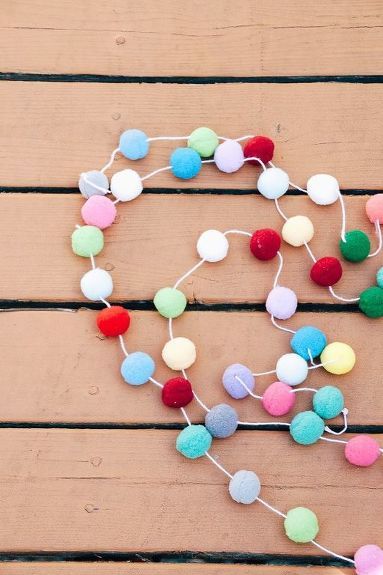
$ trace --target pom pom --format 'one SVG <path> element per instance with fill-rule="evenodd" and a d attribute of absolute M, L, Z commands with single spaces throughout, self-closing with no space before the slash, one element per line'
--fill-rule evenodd
<path fill-rule="evenodd" d="M 317 328 L 310 326 L 304 326 L 296 331 L 296 332 L 290 341 L 291 349 L 307 361 L 311 359 L 310 354 L 313 359 L 320 355 L 327 344 L 327 340 L 325 334 Z"/>
<path fill-rule="evenodd" d="M 337 201 L 340 195 L 339 184 L 335 177 L 327 174 L 318 174 L 311 177 L 310 178 L 307 183 L 307 191 L 308 195 L 313 202 L 319 205 L 330 205 Z"/>
<path fill-rule="evenodd" d="M 301 384 L 307 378 L 308 372 L 308 366 L 305 360 L 300 355 L 293 353 L 288 353 L 279 358 L 276 365 L 276 373 L 279 380 L 291 386 L 295 386 Z"/>
<path fill-rule="evenodd" d="M 333 257 L 323 257 L 316 261 L 312 267 L 310 272 L 310 276 L 312 280 L 318 285 L 327 287 L 335 285 L 341 278 L 343 272 L 342 267 L 340 262 L 337 258 Z"/>
<path fill-rule="evenodd" d="M 120 306 L 111 306 L 100 311 L 97 317 L 97 325 L 99 330 L 106 336 L 115 337 L 124 334 L 128 329 L 130 325 L 130 316 L 127 310 Z"/>
<path fill-rule="evenodd" d="M 197 252 L 201 258 L 209 262 L 217 262 L 225 258 L 228 252 L 229 246 L 228 240 L 222 232 L 215 230 L 208 230 L 203 232 L 199 238 L 197 244 Z"/>
<path fill-rule="evenodd" d="M 322 363 L 325 370 L 333 374 L 339 375 L 347 373 L 354 367 L 356 359 L 353 349 L 347 344 L 339 342 L 333 342 L 325 347 L 320 357 Z"/>
<path fill-rule="evenodd" d="M 211 410 L 205 415 L 205 426 L 211 435 L 216 438 L 226 438 L 234 434 L 238 425 L 238 415 L 234 408 L 226 404 L 220 404 L 211 408 Z"/>
<path fill-rule="evenodd" d="M 262 260 L 271 260 L 276 256 L 281 244 L 281 238 L 279 234 L 275 230 L 266 228 L 267 229 L 260 229 L 254 232 L 250 240 L 250 249 L 252 253 L 257 259 Z"/>
<path fill-rule="evenodd" d="M 337 417 L 341 413 L 344 408 L 344 397 L 341 391 L 337 387 L 331 386 L 324 386 L 315 393 L 313 399 L 313 408 L 316 414 L 320 416 L 323 419 L 331 419 Z"/>
<path fill-rule="evenodd" d="M 71 241 L 72 239 L 72 249 L 75 254 L 84 257 L 90 257 L 91 255 L 95 256 L 101 252 L 104 246 L 104 239 L 103 232 L 98 228 L 94 226 L 83 226 L 76 229 L 72 234 Z"/>
<path fill-rule="evenodd" d="M 153 302 L 157 310 L 163 317 L 170 318 L 175 318 L 179 316 L 184 312 L 187 302 L 185 295 L 178 289 L 169 287 L 165 287 L 156 292 Z"/>
<path fill-rule="evenodd" d="M 171 369 L 177 371 L 188 368 L 196 361 L 196 349 L 194 344 L 191 340 L 184 337 L 177 337 L 168 341 L 163 348 L 162 353 L 162 357 L 167 366 Z"/>
<path fill-rule="evenodd" d="M 263 395 L 262 402 L 263 407 L 270 415 L 278 417 L 287 414 L 294 406 L 296 398 L 296 394 L 292 391 L 290 385 L 277 381 L 268 386 Z"/>
<path fill-rule="evenodd" d="M 298 215 L 292 217 L 287 220 L 283 226 L 282 231 L 282 236 L 285 242 L 295 247 L 299 247 L 305 244 L 310 242 L 313 237 L 314 233 L 314 228 L 312 223 L 310 219 L 305 216 Z"/>
<path fill-rule="evenodd" d="M 250 504 L 256 501 L 261 491 L 261 486 L 259 478 L 254 472 L 246 470 L 240 470 L 234 474 L 229 483 L 229 492 L 232 499 L 238 503 L 246 504 Z"/>
<path fill-rule="evenodd" d="M 375 221 L 380 221 L 378 222 L 383 223 L 383 193 L 373 195 L 367 202 L 366 205 L 366 212 L 369 219 L 371 223 L 375 223 Z"/>
<path fill-rule="evenodd" d="M 240 379 L 250 391 L 253 391 L 255 384 L 255 379 L 250 369 L 241 364 L 233 364 L 226 368 L 222 379 L 223 385 L 228 394 L 235 399 L 242 399 L 248 396 L 248 390 L 241 384 Z"/>
<path fill-rule="evenodd" d="M 115 198 L 123 202 L 132 200 L 139 196 L 144 188 L 140 176 L 136 171 L 130 169 L 126 169 L 113 174 L 111 181 L 111 191 Z"/>
<path fill-rule="evenodd" d="M 305 445 L 311 445 L 317 442 L 323 434 L 325 428 L 325 424 L 321 417 L 312 411 L 307 411 L 297 414 L 292 421 L 290 427 L 290 433 L 292 437 L 298 444 Z"/>
<path fill-rule="evenodd" d="M 136 160 L 144 158 L 147 154 L 149 150 L 149 144 L 147 135 L 143 131 L 136 129 L 130 129 L 123 132 L 120 137 L 119 145 L 119 149 L 122 154 L 127 158 L 131 160 Z"/>
<path fill-rule="evenodd" d="M 363 291 L 360 295 L 359 306 L 360 310 L 367 316 L 371 318 L 378 318 L 383 316 L 383 291 L 382 287 L 372 286 Z"/>
<path fill-rule="evenodd" d="M 298 304 L 297 297 L 294 291 L 289 288 L 281 286 L 277 286 L 269 292 L 266 302 L 266 309 L 269 314 L 280 320 L 286 320 L 293 316 L 296 311 L 297 305 Z"/>
<path fill-rule="evenodd" d="M 280 197 L 287 192 L 289 185 L 289 178 L 288 174 L 279 168 L 273 168 L 269 168 L 263 171 L 258 178 L 257 187 L 259 191 L 262 195 L 268 199 L 276 199 Z"/>
<path fill-rule="evenodd" d="M 80 285 L 83 295 L 88 299 L 92 301 L 99 301 L 102 299 L 107 299 L 111 294 L 113 290 L 113 283 L 112 278 L 109 273 L 102 269 L 97 268 L 89 271 L 83 275 Z"/>
<path fill-rule="evenodd" d="M 190 459 L 195 459 L 204 455 L 210 448 L 212 441 L 212 437 L 205 427 L 202 425 L 189 425 L 181 431 L 176 440 L 176 448 L 181 454 Z"/>
<path fill-rule="evenodd" d="M 180 147 L 173 151 L 170 158 L 171 171 L 175 177 L 186 180 L 193 178 L 201 171 L 201 159 L 198 153 L 192 149 Z"/>
<path fill-rule="evenodd" d="M 247 141 L 244 148 L 244 154 L 246 158 L 254 157 L 258 158 L 265 164 L 272 160 L 274 151 L 274 145 L 273 141 L 269 138 L 264 136 L 255 136 Z M 249 160 L 249 163 L 256 165 L 260 163 L 256 160 Z"/>
<path fill-rule="evenodd" d="M 376 275 L 376 279 L 377 283 L 380 288 L 383 288 L 383 267 L 381 267 L 378 271 Z"/>
<path fill-rule="evenodd" d="M 367 435 L 358 435 L 348 441 L 345 447 L 345 457 L 353 465 L 361 467 L 367 467 L 373 465 L 381 455 L 379 443 L 375 439 Z"/>
<path fill-rule="evenodd" d="M 354 556 L 356 575 L 383 575 L 383 550 L 379 546 L 375 545 L 366 545 L 358 549 Z"/>
<path fill-rule="evenodd" d="M 136 386 L 142 385 L 150 380 L 155 370 L 155 364 L 152 358 L 147 354 L 143 352 L 134 352 L 127 356 L 122 363 L 121 368 L 121 374 L 126 383 Z"/>
<path fill-rule="evenodd" d="M 194 398 L 192 387 L 189 381 L 182 377 L 177 377 L 169 380 L 165 383 L 162 389 L 162 399 L 163 403 L 169 407 L 178 408 L 184 407 L 190 403 Z"/>
<path fill-rule="evenodd" d="M 215 163 L 218 169 L 223 172 L 228 173 L 232 173 L 237 171 L 243 166 L 244 160 L 244 156 L 243 151 L 241 145 L 237 142 L 233 140 L 226 140 L 215 149 L 214 158 Z"/>
<path fill-rule="evenodd" d="M 190 135 L 188 141 L 188 147 L 192 149 L 198 153 L 200 157 L 206 158 L 212 156 L 219 143 L 218 137 L 214 131 L 205 127 L 201 127 L 194 130 Z"/>
<path fill-rule="evenodd" d="M 79 188 L 81 193 L 85 198 L 89 198 L 94 195 L 104 195 L 108 192 L 109 184 L 107 176 L 102 172 L 95 170 L 87 172 L 81 174 L 79 180 Z"/>
<path fill-rule="evenodd" d="M 288 511 L 287 515 L 284 521 L 284 525 L 286 534 L 289 539 L 297 543 L 307 543 L 315 539 L 319 531 L 319 526 L 317 517 L 313 511 L 303 507 L 298 507 Z"/>
<path fill-rule="evenodd" d="M 117 212 L 115 205 L 110 199 L 99 195 L 92 195 L 85 203 L 82 207 L 81 212 L 82 217 L 85 223 L 89 225 L 104 229 L 110 226 L 115 220 Z"/>
<path fill-rule="evenodd" d="M 347 241 L 340 240 L 339 245 L 342 256 L 347 260 L 353 262 L 360 262 L 367 258 L 370 252 L 370 241 L 367 235 L 363 231 L 359 230 L 353 230 L 345 233 L 345 240 Z"/>

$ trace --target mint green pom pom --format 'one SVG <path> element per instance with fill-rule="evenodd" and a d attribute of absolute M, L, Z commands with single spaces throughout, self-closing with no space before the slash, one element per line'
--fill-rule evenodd
<path fill-rule="evenodd" d="M 193 131 L 188 140 L 188 146 L 197 152 L 201 157 L 206 158 L 212 156 L 219 143 L 218 137 L 214 131 L 208 128 L 204 127 L 200 127 Z"/>
<path fill-rule="evenodd" d="M 103 232 L 98 228 L 94 226 L 82 226 L 74 231 L 72 235 L 72 249 L 75 254 L 84 257 L 90 257 L 90 254 L 94 256 L 100 253 L 104 246 L 104 239 Z"/>
<path fill-rule="evenodd" d="M 313 408 L 317 415 L 324 419 L 331 419 L 337 417 L 342 411 L 344 407 L 344 397 L 341 391 L 336 386 L 324 386 L 315 393 L 313 399 Z"/>
<path fill-rule="evenodd" d="M 383 267 L 381 267 L 378 271 L 376 277 L 378 286 L 381 288 L 383 288 Z"/>
<path fill-rule="evenodd" d="M 363 231 L 359 230 L 353 230 L 346 233 L 345 236 L 346 241 L 340 240 L 339 245 L 342 256 L 347 260 L 353 262 L 358 262 L 362 261 L 367 258 L 370 252 L 370 241 L 367 235 Z"/>
<path fill-rule="evenodd" d="M 297 414 L 292 421 L 290 427 L 290 434 L 296 442 L 302 445 L 310 445 L 316 443 L 323 434 L 325 426 L 324 421 L 314 411 L 306 411 Z"/>
<path fill-rule="evenodd" d="M 313 511 L 303 507 L 298 507 L 288 511 L 284 524 L 286 534 L 289 539 L 297 543 L 306 543 L 315 539 L 319 531 L 319 526 L 317 517 Z"/>
<path fill-rule="evenodd" d="M 360 295 L 359 306 L 360 310 L 367 316 L 371 318 L 378 318 L 383 316 L 383 288 L 376 286 L 372 286 L 363 291 Z"/>
<path fill-rule="evenodd" d="M 190 425 L 181 431 L 176 440 L 176 449 L 187 458 L 194 459 L 198 458 L 204 455 L 206 451 L 208 451 L 212 442 L 212 437 L 205 427 L 202 425 Z"/>
<path fill-rule="evenodd" d="M 163 317 L 170 318 L 175 318 L 179 316 L 184 312 L 187 302 L 185 295 L 178 289 L 169 287 L 165 287 L 156 292 L 153 302 L 157 310 Z"/>

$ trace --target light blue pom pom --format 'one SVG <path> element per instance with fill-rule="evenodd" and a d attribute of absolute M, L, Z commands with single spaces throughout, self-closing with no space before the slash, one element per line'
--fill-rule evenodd
<path fill-rule="evenodd" d="M 382 288 L 383 288 L 383 267 L 381 267 L 378 271 L 376 277 L 378 286 Z"/>
<path fill-rule="evenodd" d="M 292 350 L 303 358 L 308 361 L 310 358 L 309 350 L 313 359 L 320 355 L 327 344 L 327 340 L 325 334 L 317 328 L 310 326 L 304 326 L 295 333 L 290 342 Z"/>
<path fill-rule="evenodd" d="M 122 133 L 120 137 L 119 148 L 121 153 L 127 158 L 131 160 L 136 160 L 144 158 L 147 154 L 149 149 L 149 144 L 147 135 L 143 131 L 136 129 L 131 129 Z"/>
<path fill-rule="evenodd" d="M 189 425 L 181 431 L 176 440 L 176 449 L 187 458 L 194 459 L 198 458 L 204 455 L 206 451 L 208 451 L 212 442 L 212 437 L 205 427 L 202 425 Z"/>
<path fill-rule="evenodd" d="M 314 411 L 305 411 L 296 415 L 292 421 L 290 427 L 290 434 L 296 442 L 302 445 L 310 445 L 316 443 L 323 434 L 325 426 L 324 422 Z"/>
<path fill-rule="evenodd" d="M 124 360 L 121 366 L 121 374 L 124 380 L 131 385 L 141 385 L 147 382 L 153 374 L 155 370 L 155 364 L 152 358 L 148 354 L 141 352 L 135 352 L 128 355 Z"/>
<path fill-rule="evenodd" d="M 207 429 L 213 437 L 220 438 L 225 438 L 233 435 L 237 428 L 238 424 L 238 415 L 234 408 L 226 404 L 220 404 L 211 408 L 209 412 L 206 414 L 205 423 Z"/>
<path fill-rule="evenodd" d="M 331 419 L 338 416 L 342 411 L 344 407 L 344 397 L 341 391 L 337 387 L 331 386 L 326 386 L 321 388 L 314 394 L 313 401 L 313 407 L 315 412 L 323 419 Z"/>
<path fill-rule="evenodd" d="M 170 161 L 171 169 L 174 176 L 183 179 L 190 179 L 196 176 L 200 172 L 201 168 L 201 158 L 199 154 L 194 150 L 190 148 L 178 148 L 171 153 Z"/>

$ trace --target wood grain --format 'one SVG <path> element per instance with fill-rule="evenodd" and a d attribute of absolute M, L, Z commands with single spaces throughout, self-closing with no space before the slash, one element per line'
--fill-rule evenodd
<path fill-rule="evenodd" d="M 244 0 L 238 5 L 226 0 L 216 3 L 199 0 L 189 4 L 180 4 L 176 0 L 129 2 L 114 0 L 110 2 L 39 0 L 4 0 L 0 39 L 1 69 L 8 72 L 85 73 L 113 75 L 152 76 L 164 75 L 209 76 L 264 76 L 330 74 L 381 74 L 380 62 L 383 56 L 381 37 L 383 17 L 379 0 L 342 0 L 337 2 L 308 0 L 303 4 L 297 0 L 291 0 L 287 3 L 282 0 Z"/>
<path fill-rule="evenodd" d="M 313 173 L 332 173 L 338 178 L 343 188 L 381 189 L 381 168 L 383 156 L 383 136 L 380 127 L 383 122 L 383 84 L 257 84 L 196 85 L 136 84 L 93 84 L 26 82 L 0 82 L 0 89 L 0 186 L 76 186 L 81 171 L 102 167 L 117 144 L 120 133 L 130 127 L 139 127 L 151 135 L 186 135 L 199 125 L 207 125 L 217 130 L 222 136 L 235 137 L 251 133 L 264 133 L 276 140 L 275 162 L 288 171 L 292 180 L 303 186 Z M 199 177 L 192 181 L 182 182 L 165 173 L 149 181 L 151 186 L 214 188 L 255 188 L 257 171 L 249 165 L 233 175 L 225 175 L 206 165 Z M 156 142 L 146 160 L 134 165 L 142 175 L 168 164 L 169 154 L 175 145 Z M 121 159 L 113 168 L 117 170 L 131 165 Z"/>
<path fill-rule="evenodd" d="M 1 403 L 0 422 L 37 422 L 112 423 L 128 424 L 184 422 L 180 412 L 166 407 L 162 404 L 158 388 L 149 383 L 141 388 L 134 388 L 124 383 L 119 372 L 123 355 L 115 339 L 103 339 L 96 327 L 95 320 L 97 312 L 83 311 L 72 313 L 41 311 L 21 312 L 0 314 L 0 343 L 1 355 L 8 360 L 1 362 L 0 373 L 3 397 L 7 399 Z M 232 403 L 242 421 L 273 421 L 256 400 L 249 398 L 240 402 L 233 400 L 224 392 L 221 381 L 223 370 L 232 363 L 240 362 L 259 372 L 271 370 L 280 356 L 290 351 L 289 335 L 273 328 L 266 313 L 189 312 L 174 323 L 174 333 L 189 337 L 195 342 L 198 352 L 197 361 L 188 374 L 198 395 L 209 407 L 222 402 Z M 356 351 L 358 361 L 352 372 L 344 376 L 334 376 L 321 369 L 311 371 L 307 381 L 309 387 L 319 388 L 324 385 L 337 385 L 343 390 L 350 413 L 349 418 L 350 424 L 383 424 L 381 410 L 373 408 L 383 404 L 383 394 L 379 370 L 375 367 L 381 352 L 381 325 L 356 314 L 322 314 L 298 313 L 290 323 L 291 326 L 314 325 L 324 330 L 330 342 L 335 340 L 348 342 Z M 175 374 L 163 365 L 160 352 L 168 337 L 166 321 L 153 312 L 132 312 L 132 324 L 126 338 L 128 350 L 144 350 L 154 357 L 157 365 L 156 376 L 163 383 Z M 311 393 L 299 393 L 294 412 L 309 409 L 311 405 Z M 274 380 L 272 376 L 258 377 L 256 389 L 259 395 Z M 195 404 L 187 409 L 194 421 L 203 421 L 203 411 Z M 334 449 L 341 457 L 342 448 L 336 445 Z M 339 418 L 330 423 L 342 423 Z M 281 419 L 290 421 L 291 415 Z M 369 345 L 361 345 L 361 341 L 366 341 Z"/>
<path fill-rule="evenodd" d="M 116 300 L 151 300 L 158 289 L 167 285 L 174 285 L 175 281 L 197 262 L 195 245 L 200 234 L 210 228 L 225 230 L 234 228 L 251 231 L 263 227 L 281 229 L 283 221 L 276 211 L 273 203 L 259 196 L 251 195 L 239 198 L 235 196 L 189 195 L 145 195 L 132 202 L 118 207 L 118 222 L 105 232 L 105 248 L 96 259 L 98 265 L 111 271 L 115 287 L 112 298 Z M 90 260 L 73 255 L 70 244 L 70 237 L 76 225 L 81 222 L 80 209 L 84 201 L 80 196 L 68 195 L 2 194 L 0 198 L 0 221 L 2 232 L 3 265 L 0 280 L 0 299 L 63 301 L 85 301 L 80 289 L 80 278 L 90 267 Z M 186 280 L 182 287 L 190 301 L 210 303 L 219 302 L 264 302 L 272 285 L 278 262 L 261 262 L 253 257 L 248 247 L 248 238 L 230 235 L 231 248 L 227 259 L 216 264 L 207 264 Z M 316 256 L 339 255 L 340 206 L 318 207 L 305 196 L 281 198 L 280 205 L 288 215 L 307 214 L 314 222 L 316 233 L 310 245 Z M 281 247 L 286 263 L 279 283 L 295 290 L 300 302 L 335 302 L 327 290 L 314 284 L 309 277 L 312 262 L 304 248 L 294 248 L 285 244 Z M 364 289 L 375 283 L 376 270 L 382 265 L 382 257 L 378 256 L 357 265 L 343 262 L 344 274 L 335 291 L 345 297 L 355 297 Z M 374 250 L 376 243 L 373 229 L 365 214 L 366 197 L 346 197 L 349 229 L 360 228 L 369 233 Z"/>
<path fill-rule="evenodd" d="M 321 554 L 319 550 L 309 545 L 295 546 L 284 534 L 282 519 L 260 505 L 244 508 L 230 500 L 227 491 L 227 478 L 205 458 L 194 462 L 185 459 L 174 449 L 177 431 L 148 430 L 43 430 L 1 429 L 0 434 L 0 467 L 3 520 L 0 525 L 0 551 L 105 551 L 146 552 L 185 550 L 291 554 Z M 319 542 L 343 554 L 351 555 L 362 543 L 375 540 L 379 527 L 380 518 L 376 511 L 383 504 L 383 491 L 381 485 L 381 462 L 367 470 L 351 467 L 340 453 L 322 442 L 311 447 L 291 446 L 287 434 L 279 432 L 258 432 L 244 431 L 224 441 L 216 441 L 209 451 L 231 471 L 243 468 L 255 469 L 263 485 L 262 495 L 264 500 L 285 511 L 297 505 L 306 505 L 317 513 L 321 526 Z"/>

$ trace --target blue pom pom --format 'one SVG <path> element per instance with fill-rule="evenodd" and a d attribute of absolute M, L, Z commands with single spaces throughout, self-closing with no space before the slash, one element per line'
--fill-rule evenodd
<path fill-rule="evenodd" d="M 143 131 L 136 129 L 131 129 L 122 133 L 120 137 L 119 147 L 122 154 L 127 158 L 131 160 L 136 160 L 144 158 L 147 154 L 149 149 L 149 144 L 147 135 Z"/>
<path fill-rule="evenodd" d="M 323 419 L 331 419 L 338 416 L 342 411 L 344 407 L 344 397 L 341 391 L 337 387 L 331 386 L 326 386 L 321 388 L 314 394 L 313 401 L 313 407 L 315 412 Z"/>
<path fill-rule="evenodd" d="M 234 408 L 226 404 L 220 404 L 211 408 L 209 412 L 206 414 L 205 423 L 207 429 L 213 437 L 220 438 L 225 438 L 233 435 L 237 428 L 238 424 L 238 415 Z"/>
<path fill-rule="evenodd" d="M 141 385 L 147 382 L 153 374 L 155 370 L 155 364 L 152 358 L 148 354 L 141 352 L 135 352 L 128 355 L 124 360 L 121 366 L 121 375 L 126 382 L 132 385 Z"/>
<path fill-rule="evenodd" d="M 184 148 L 180 147 L 173 151 L 170 158 L 171 169 L 174 176 L 183 179 L 190 179 L 196 176 L 201 171 L 201 157 L 196 151 L 190 148 Z"/>
<path fill-rule="evenodd" d="M 327 340 L 325 334 L 317 328 L 310 326 L 306 326 L 301 328 L 295 333 L 290 342 L 292 350 L 303 358 L 308 361 L 310 359 L 309 350 L 314 359 L 320 355 L 327 344 Z"/>
<path fill-rule="evenodd" d="M 212 437 L 205 427 L 202 425 L 189 425 L 181 431 L 176 440 L 176 449 L 187 458 L 194 459 L 198 458 L 204 455 L 206 451 L 208 451 L 212 442 Z"/>
<path fill-rule="evenodd" d="M 312 411 L 305 411 L 296 415 L 292 421 L 290 427 L 290 434 L 296 442 L 302 445 L 310 445 L 316 443 L 323 434 L 325 427 L 324 421 L 315 413 Z"/>

